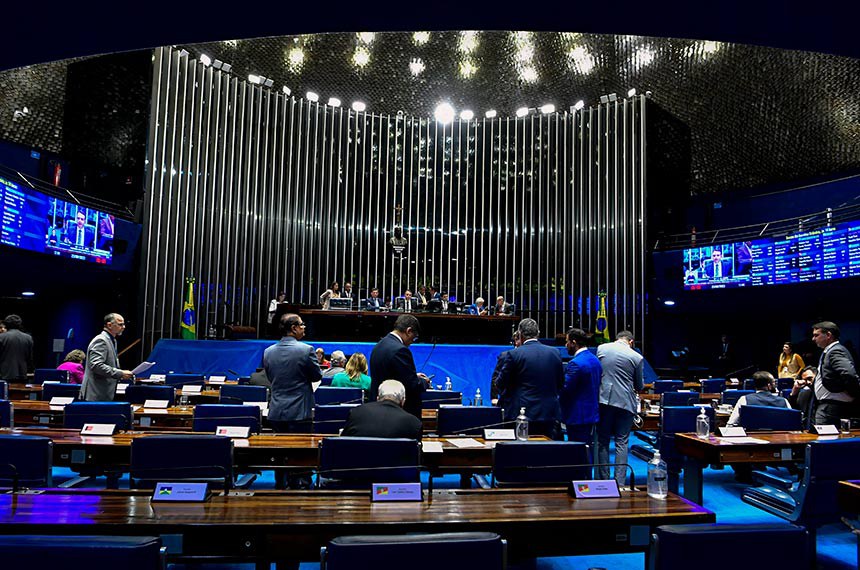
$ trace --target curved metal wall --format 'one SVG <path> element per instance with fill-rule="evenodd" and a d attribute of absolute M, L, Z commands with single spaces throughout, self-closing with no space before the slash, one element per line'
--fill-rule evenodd
<path fill-rule="evenodd" d="M 594 330 L 599 291 L 607 291 L 610 332 L 627 328 L 644 337 L 646 99 L 640 96 L 570 113 L 461 121 L 444 126 L 432 119 L 356 112 L 286 96 L 205 66 L 170 48 L 155 49 L 141 279 L 144 322 L 144 352 L 160 338 L 178 336 L 184 278 L 197 278 L 198 336 L 223 321 L 263 328 L 268 302 L 278 290 L 286 290 L 288 301 L 313 304 L 331 280 L 350 280 L 362 298 L 375 285 L 386 298 L 423 283 L 438 284 L 454 298 L 470 303 L 479 295 L 491 302 L 499 294 L 515 304 L 520 315 L 538 319 L 543 337 L 561 333 L 571 326 Z M 407 243 L 401 257 L 390 246 L 399 207 Z"/>

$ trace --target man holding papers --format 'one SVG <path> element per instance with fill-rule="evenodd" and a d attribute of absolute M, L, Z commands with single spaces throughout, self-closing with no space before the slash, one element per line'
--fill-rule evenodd
<path fill-rule="evenodd" d="M 109 313 L 104 318 L 104 330 L 91 341 L 88 346 L 85 370 L 80 395 L 81 400 L 88 401 L 113 401 L 119 379 L 129 380 L 133 378 L 132 371 L 120 369 L 119 365 L 116 338 L 122 334 L 125 328 L 124 318 L 116 313 Z"/>

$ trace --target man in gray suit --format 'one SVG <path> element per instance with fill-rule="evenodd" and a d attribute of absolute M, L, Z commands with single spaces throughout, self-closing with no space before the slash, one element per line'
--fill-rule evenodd
<path fill-rule="evenodd" d="M 847 348 L 839 342 L 840 329 L 834 322 L 824 321 L 813 325 L 812 341 L 823 351 L 819 361 L 818 373 L 815 377 L 813 387 L 815 406 L 812 423 L 816 425 L 826 424 L 839 425 L 841 419 L 857 417 L 860 394 L 860 381 L 851 355 Z"/>
<path fill-rule="evenodd" d="M 116 313 L 109 313 L 104 318 L 104 330 L 90 342 L 87 351 L 85 371 L 80 394 L 81 399 L 87 401 L 113 401 L 119 379 L 133 379 L 133 373 L 128 370 L 120 369 L 117 353 L 116 338 L 122 334 L 125 328 L 124 318 Z"/>
<path fill-rule="evenodd" d="M 609 462 L 609 448 L 610 438 L 614 438 L 616 450 L 615 463 L 622 464 L 627 463 L 628 455 L 628 441 L 635 414 L 638 413 L 638 392 L 642 390 L 644 385 L 643 373 L 644 367 L 644 357 L 633 349 L 634 337 L 630 331 L 622 331 L 617 334 L 615 342 L 600 345 L 597 350 L 597 356 L 602 366 L 602 372 L 599 396 L 599 419 L 597 427 L 598 440 L 597 463 L 605 464 Z M 625 486 L 627 467 L 615 467 L 615 478 L 620 488 Z M 599 478 L 606 480 L 609 476 L 609 466 L 598 467 Z"/>

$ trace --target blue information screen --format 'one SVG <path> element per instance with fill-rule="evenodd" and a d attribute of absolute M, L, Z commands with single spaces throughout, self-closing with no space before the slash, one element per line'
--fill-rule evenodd
<path fill-rule="evenodd" d="M 0 244 L 38 252 L 103 264 L 110 264 L 112 257 L 115 219 L 113 215 L 51 197 L 0 177 Z"/>
<path fill-rule="evenodd" d="M 763 239 L 693 248 L 683 250 L 684 276 L 684 289 L 689 290 L 698 290 L 812 282 L 860 276 L 860 221 L 853 221 L 830 227 L 783 237 Z"/>

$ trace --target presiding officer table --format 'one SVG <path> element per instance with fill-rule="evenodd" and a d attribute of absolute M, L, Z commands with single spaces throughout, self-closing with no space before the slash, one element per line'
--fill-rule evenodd
<path fill-rule="evenodd" d="M 319 548 L 336 536 L 351 535 L 481 531 L 495 532 L 508 540 L 510 556 L 515 559 L 583 554 L 648 551 L 651 530 L 658 525 L 715 522 L 715 514 L 671 493 L 666 500 L 650 499 L 644 491 L 623 492 L 620 498 L 573 499 L 562 489 L 438 490 L 420 503 L 371 503 L 368 491 L 317 491 L 257 492 L 250 496 L 215 496 L 205 503 L 151 503 L 149 495 L 128 491 L 73 492 L 50 490 L 42 494 L 0 494 L 0 534 L 172 535 L 167 542 L 169 556 L 205 556 L 252 560 L 262 567 L 271 562 L 319 561 Z"/>

